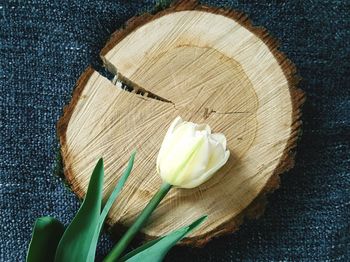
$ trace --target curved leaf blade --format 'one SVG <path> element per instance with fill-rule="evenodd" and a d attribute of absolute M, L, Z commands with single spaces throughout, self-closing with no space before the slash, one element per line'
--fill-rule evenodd
<path fill-rule="evenodd" d="M 65 261 L 85 262 L 87 259 L 90 247 L 96 228 L 98 224 L 101 211 L 102 197 L 104 170 L 102 157 L 98 162 L 93 171 L 85 198 L 78 212 L 64 233 L 62 238 L 58 246 L 55 257 L 55 262 L 67 262 Z"/>
<path fill-rule="evenodd" d="M 144 262 L 159 262 L 163 260 L 165 256 L 168 252 L 173 246 L 201 224 L 207 219 L 207 216 L 203 216 L 195 221 L 191 224 L 175 231 L 167 235 L 147 243 L 132 251 L 123 257 L 120 261 L 135 262 L 141 261 Z"/>
<path fill-rule="evenodd" d="M 118 182 L 116 187 L 115 188 L 108 199 L 100 215 L 98 224 L 91 243 L 87 260 L 87 262 L 93 262 L 95 258 L 95 255 L 99 236 L 103 226 L 104 222 L 105 219 L 108 213 L 114 202 L 118 196 L 126 182 L 130 174 L 133 167 L 135 155 L 137 153 L 134 151 L 131 156 L 129 160 L 128 165 L 126 169 L 121 177 Z"/>
<path fill-rule="evenodd" d="M 46 262 L 54 260 L 56 250 L 59 242 L 64 232 L 64 226 L 61 222 L 56 219 L 52 217 L 46 216 L 48 217 L 42 217 L 37 219 L 34 226 L 33 230 L 32 237 L 29 247 L 26 260 L 28 262 Z"/>

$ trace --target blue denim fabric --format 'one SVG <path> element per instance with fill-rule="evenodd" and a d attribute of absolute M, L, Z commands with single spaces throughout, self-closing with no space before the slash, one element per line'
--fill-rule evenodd
<path fill-rule="evenodd" d="M 250 1 L 206 1 L 212 5 L 228 7 L 246 12 L 256 25 L 264 25 L 281 43 L 281 48 L 296 65 L 302 78 L 301 87 L 306 91 L 308 98 L 303 111 L 303 135 L 298 147 L 295 168 L 283 176 L 281 188 L 268 198 L 270 202 L 263 217 L 255 221 L 247 221 L 238 232 L 212 241 L 202 249 L 175 247 L 167 257 L 167 261 L 350 261 L 350 48 L 350 1 Z M 61 180 L 52 174 L 57 146 L 55 124 L 62 112 L 63 106 L 69 101 L 75 81 L 89 64 L 100 65 L 98 54 L 111 33 L 135 14 L 154 5 L 155 1 L 98 1 L 0 0 L 0 206 L 0 261 L 23 261 L 25 256 L 35 218 L 46 215 L 54 216 L 65 223 L 69 223 L 79 206 L 79 202 L 74 195 L 65 188 Z M 113 243 L 105 233 L 99 243 L 98 256 L 99 260 L 107 253 Z"/>

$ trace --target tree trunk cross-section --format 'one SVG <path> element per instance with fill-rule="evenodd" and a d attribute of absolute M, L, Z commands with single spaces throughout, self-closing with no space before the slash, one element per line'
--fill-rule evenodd
<path fill-rule="evenodd" d="M 231 155 L 227 163 L 212 179 L 195 189 L 173 189 L 161 203 L 141 233 L 146 238 L 156 238 L 182 226 L 187 225 L 204 214 L 210 215 L 206 223 L 182 242 L 194 245 L 202 245 L 214 237 L 237 230 L 245 216 L 255 218 L 262 214 L 265 206 L 265 194 L 279 187 L 279 175 L 292 167 L 295 147 L 300 127 L 300 108 L 304 99 L 303 93 L 296 87 L 297 79 L 294 66 L 277 48 L 276 42 L 261 28 L 254 27 L 245 16 L 237 12 L 200 6 L 195 1 L 182 1 L 152 16 L 147 14 L 132 19 L 125 28 L 114 33 L 101 53 L 105 66 L 120 79 L 134 87 L 134 92 L 129 92 L 115 85 L 89 67 L 78 81 L 71 101 L 58 123 L 58 134 L 60 139 L 66 179 L 72 189 L 80 198 L 84 197 L 93 168 L 99 158 L 103 156 L 105 163 L 105 175 L 104 194 L 105 198 L 110 194 L 125 167 L 132 150 L 138 149 L 133 171 L 125 187 L 111 210 L 107 222 L 117 234 L 131 224 L 159 187 L 162 181 L 156 172 L 156 158 L 166 131 L 173 119 L 178 115 L 189 121 L 209 124 L 214 132 L 225 133 Z"/>

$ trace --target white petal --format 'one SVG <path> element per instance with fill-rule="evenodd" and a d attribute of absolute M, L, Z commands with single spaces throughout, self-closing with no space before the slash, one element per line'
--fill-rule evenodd
<path fill-rule="evenodd" d="M 210 140 L 210 156 L 206 170 L 210 170 L 212 168 L 217 165 L 217 163 L 221 162 L 222 160 L 225 156 L 225 150 L 222 145 L 216 141 L 212 140 Z"/>
<path fill-rule="evenodd" d="M 211 138 L 215 140 L 221 144 L 222 144 L 222 145 L 225 151 L 226 149 L 226 147 L 227 143 L 225 135 L 221 133 L 215 133 L 211 135 Z"/>
<path fill-rule="evenodd" d="M 182 168 L 180 168 L 188 159 L 199 140 L 195 135 L 194 125 L 189 123 L 184 123 L 177 128 L 172 135 L 170 143 L 167 149 L 163 155 L 159 155 L 159 169 L 161 177 L 166 181 L 170 181 L 174 182 L 175 178 L 174 176 L 178 177 L 179 175 L 178 173 L 182 171 Z"/>
<path fill-rule="evenodd" d="M 199 131 L 203 131 L 202 130 L 206 131 L 206 133 L 211 134 L 211 129 L 209 125 L 207 124 L 196 124 L 196 128 L 195 129 Z"/>
<path fill-rule="evenodd" d="M 157 164 L 157 170 L 158 174 L 160 172 L 159 167 L 159 163 L 164 154 L 164 152 L 166 152 L 171 142 L 171 139 L 175 129 L 182 123 L 184 122 L 180 116 L 177 116 L 170 125 L 164 138 L 159 152 L 158 154 L 157 161 L 156 166 Z"/>
<path fill-rule="evenodd" d="M 226 163 L 229 157 L 230 153 L 228 150 L 227 150 L 223 159 L 215 166 L 202 175 L 196 179 L 190 181 L 186 184 L 184 184 L 180 187 L 185 188 L 193 188 L 198 186 L 202 184 L 211 178 L 215 173 L 217 171 Z"/>
<path fill-rule="evenodd" d="M 188 162 L 185 167 L 182 171 L 182 175 L 180 175 L 178 181 L 177 179 L 178 184 L 183 184 L 194 179 L 195 179 L 200 176 L 204 173 L 206 172 L 208 163 L 210 156 L 210 147 L 207 135 L 197 134 L 196 139 L 198 140 L 196 141 L 201 141 L 200 145 L 195 151 L 191 158 Z"/>

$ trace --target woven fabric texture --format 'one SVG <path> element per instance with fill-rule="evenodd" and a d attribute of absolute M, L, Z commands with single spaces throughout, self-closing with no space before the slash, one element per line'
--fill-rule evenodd
<path fill-rule="evenodd" d="M 295 168 L 282 176 L 281 188 L 269 197 L 269 204 L 263 217 L 258 220 L 247 221 L 238 232 L 212 241 L 202 249 L 175 247 L 167 257 L 167 261 L 350 261 L 350 31 L 350 1 L 223 1 L 202 2 L 210 5 L 236 9 L 245 12 L 255 24 L 266 27 L 281 43 L 280 49 L 295 63 L 303 80 L 299 86 L 307 93 L 307 100 L 303 109 L 303 134 L 298 147 Z M 0 261 L 24 261 L 34 221 L 38 216 L 51 215 L 68 224 L 79 207 L 79 201 L 63 184 L 61 179 L 53 175 L 56 159 L 57 143 L 55 126 L 65 104 L 69 101 L 76 80 L 89 64 L 99 67 L 99 52 L 112 32 L 122 26 L 124 22 L 136 14 L 155 5 L 155 1 L 98 1 L 0 0 L 0 224 Z M 105 232 L 99 244 L 97 260 L 101 260 L 111 247 L 113 242 Z"/>

